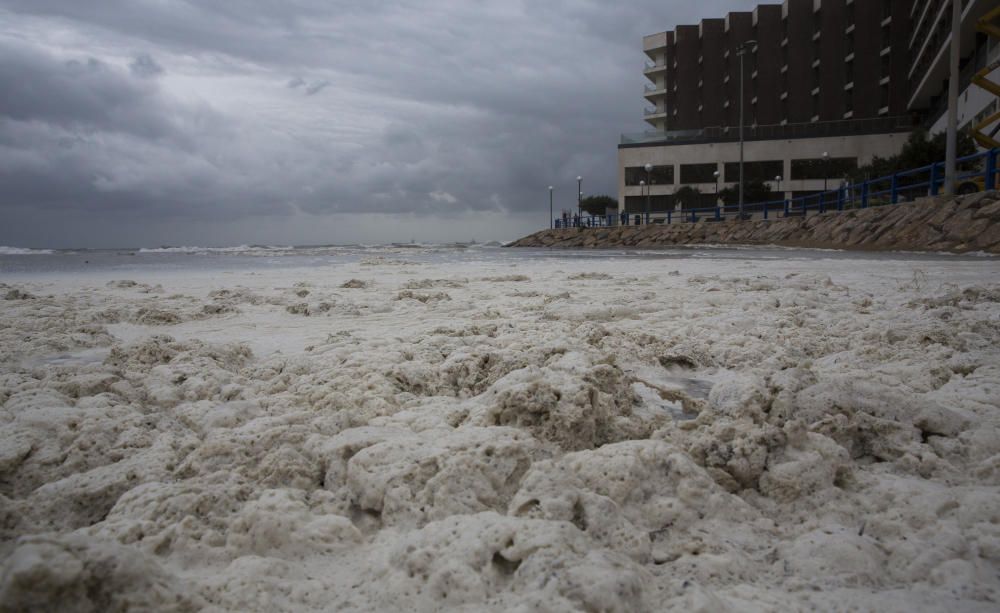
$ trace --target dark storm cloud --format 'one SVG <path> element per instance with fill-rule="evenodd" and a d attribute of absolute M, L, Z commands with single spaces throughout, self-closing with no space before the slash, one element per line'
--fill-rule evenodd
<path fill-rule="evenodd" d="M 153 77 L 163 74 L 164 70 L 155 60 L 150 54 L 139 54 L 129 66 L 133 75 L 146 78 Z"/>
<path fill-rule="evenodd" d="M 110 229 L 119 214 L 143 218 L 235 219 L 266 215 L 399 212 L 446 216 L 469 210 L 511 213 L 537 208 L 549 184 L 557 185 L 557 206 L 575 202 L 575 175 L 583 174 L 586 193 L 615 193 L 618 132 L 642 130 L 642 35 L 753 4 L 745 1 L 669 2 L 646 0 L 621 5 L 593 0 L 533 2 L 444 0 L 359 2 L 248 0 L 241 2 L 122 0 L 0 0 L 0 110 L 0 209 L 13 221 L 24 207 L 72 208 L 107 215 Z M 17 239 L 0 233 L 0 244 Z"/>
<path fill-rule="evenodd" d="M 91 131 L 126 132 L 150 138 L 161 137 L 170 131 L 169 113 L 162 107 L 154 89 L 146 84 L 128 78 L 127 74 L 93 57 L 81 57 L 68 60 L 59 59 L 43 50 L 26 45 L 15 45 L 0 41 L 0 87 L 4 93 L 0 100 L 0 116 L 16 122 L 40 122 L 70 129 L 75 128 Z"/>

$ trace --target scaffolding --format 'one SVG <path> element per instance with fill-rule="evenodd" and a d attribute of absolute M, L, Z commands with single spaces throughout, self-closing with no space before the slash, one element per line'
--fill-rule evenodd
<path fill-rule="evenodd" d="M 1000 148 L 1000 140 L 996 137 L 1000 127 L 1000 109 L 972 126 L 972 136 L 981 147 L 988 149 Z M 1000 98 L 1000 83 L 989 80 L 988 75 L 1000 67 L 1000 58 L 997 58 L 975 73 L 971 80 L 972 83 Z M 977 21 L 976 30 L 1000 42 L 1000 25 L 996 22 L 1000 21 L 1000 6 L 997 6 Z"/>

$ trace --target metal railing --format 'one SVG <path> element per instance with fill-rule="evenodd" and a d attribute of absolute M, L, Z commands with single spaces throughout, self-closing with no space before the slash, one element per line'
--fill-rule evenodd
<path fill-rule="evenodd" d="M 753 125 L 744 127 L 744 140 L 761 140 L 845 136 L 909 131 L 913 129 L 911 118 L 904 116 L 884 117 L 789 124 Z M 621 135 L 620 144 L 673 144 L 687 142 L 714 142 L 737 141 L 739 137 L 738 126 L 718 126 L 691 130 L 659 131 L 648 131 L 640 133 L 627 133 Z"/>
<path fill-rule="evenodd" d="M 743 219 L 805 216 L 811 211 L 821 213 L 869 208 L 909 201 L 921 196 L 939 194 L 944 184 L 944 161 L 852 184 L 846 183 L 834 189 L 789 199 L 743 204 Z M 694 223 L 700 221 L 721 221 L 729 219 L 739 220 L 740 208 L 736 203 L 712 207 L 639 213 L 624 213 L 589 216 L 573 216 L 554 220 L 554 228 L 585 227 L 605 227 L 619 225 L 644 225 L 652 223 Z M 1000 147 L 957 159 L 956 186 L 973 185 L 976 189 L 991 190 L 998 187 Z M 982 177 L 982 187 L 977 181 Z"/>

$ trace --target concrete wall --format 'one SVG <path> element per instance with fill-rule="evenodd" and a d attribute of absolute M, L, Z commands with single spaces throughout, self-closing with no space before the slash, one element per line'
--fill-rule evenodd
<path fill-rule="evenodd" d="M 782 140 L 754 141 L 745 142 L 745 161 L 768 160 L 783 160 L 784 168 L 781 190 L 790 198 L 792 192 L 822 190 L 823 180 L 791 180 L 791 159 L 820 159 L 823 152 L 828 152 L 831 158 L 856 157 L 860 166 L 869 163 L 874 155 L 885 157 L 897 154 L 907 140 L 908 132 L 891 134 Z M 618 153 L 618 197 L 620 210 L 625 206 L 625 197 L 637 197 L 641 195 L 639 186 L 625 186 L 625 167 L 642 166 L 648 162 L 656 166 L 674 165 L 674 183 L 670 185 L 655 184 L 650 189 L 651 196 L 674 194 L 682 185 L 680 181 L 680 164 L 714 163 L 724 180 L 724 163 L 739 161 L 739 144 L 734 142 L 700 144 L 619 148 Z M 701 193 L 714 193 L 715 183 L 693 184 Z M 829 177 L 828 187 L 832 188 L 839 184 L 840 177 Z M 719 190 L 733 184 L 720 180 Z"/>

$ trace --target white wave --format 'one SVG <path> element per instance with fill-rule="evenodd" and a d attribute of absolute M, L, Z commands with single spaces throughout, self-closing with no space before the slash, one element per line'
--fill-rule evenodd
<path fill-rule="evenodd" d="M 140 248 L 137 253 L 152 254 L 162 254 L 177 253 L 188 254 L 211 253 L 247 253 L 262 252 L 289 251 L 294 248 L 290 246 L 261 246 L 242 245 L 231 247 L 213 247 L 191 246 L 166 247 L 152 248 Z"/>
<path fill-rule="evenodd" d="M 0 255 L 37 255 L 52 254 L 55 252 L 50 249 L 42 249 L 22 248 L 6 246 L 0 246 Z"/>

